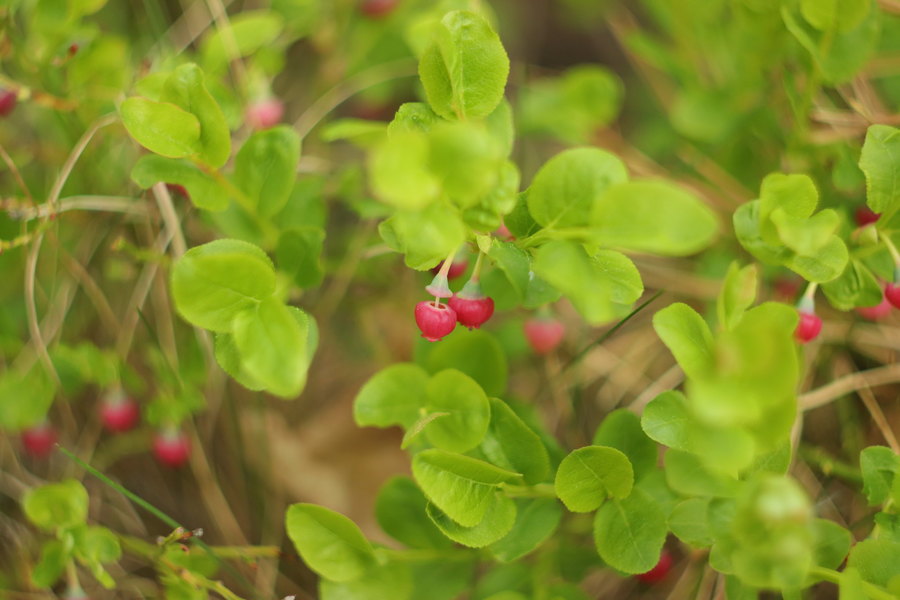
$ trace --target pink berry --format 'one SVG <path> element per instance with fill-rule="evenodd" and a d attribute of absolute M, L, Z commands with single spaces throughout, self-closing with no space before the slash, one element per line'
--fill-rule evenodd
<path fill-rule="evenodd" d="M 363 0 L 360 9 L 365 16 L 376 19 L 385 17 L 391 12 L 393 11 L 397 4 L 397 0 Z"/>
<path fill-rule="evenodd" d="M 860 307 L 855 310 L 863 317 L 868 320 L 877 321 L 889 315 L 892 309 L 890 301 L 885 297 L 883 297 L 882 301 L 877 305 L 869 307 Z"/>
<path fill-rule="evenodd" d="M 867 205 L 860 205 L 855 212 L 855 219 L 858 226 L 861 227 L 874 223 L 880 218 L 880 214 L 874 212 Z"/>
<path fill-rule="evenodd" d="M 884 293 L 885 293 L 885 297 L 891 305 L 892 304 L 896 308 L 900 309 L 900 284 L 894 284 L 888 283 L 885 288 Z"/>
<path fill-rule="evenodd" d="M 251 128 L 256 130 L 267 129 L 276 125 L 281 121 L 284 110 L 283 104 L 278 99 L 268 99 L 251 104 L 246 111 L 246 119 Z"/>
<path fill-rule="evenodd" d="M 524 332 L 528 341 L 535 353 L 543 355 L 551 352 L 558 346 L 564 337 L 565 329 L 561 322 L 553 318 L 530 318 L 524 322 Z"/>
<path fill-rule="evenodd" d="M 773 288 L 776 299 L 786 302 L 792 301 L 800 291 L 802 280 L 795 278 L 782 276 L 775 279 L 773 283 Z"/>
<path fill-rule="evenodd" d="M 190 442 L 186 435 L 177 430 L 160 431 L 154 436 L 153 445 L 153 450 L 156 457 L 163 465 L 173 468 L 177 468 L 186 463 L 190 455 Z"/>
<path fill-rule="evenodd" d="M 101 420 L 106 429 L 112 432 L 117 433 L 129 431 L 135 426 L 139 419 L 140 415 L 140 409 L 137 403 L 125 395 L 111 397 L 103 401 L 100 408 Z"/>
<path fill-rule="evenodd" d="M 517 239 L 512 234 L 505 224 L 501 224 L 494 232 L 494 235 L 503 240 L 511 241 Z"/>
<path fill-rule="evenodd" d="M 468 261 L 464 259 L 464 260 L 452 262 L 447 274 L 447 279 L 450 280 L 457 278 L 463 275 L 468 267 Z M 443 261 L 431 269 L 431 272 L 437 274 L 440 270 L 444 263 Z"/>
<path fill-rule="evenodd" d="M 182 184 L 167 183 L 166 186 L 171 193 L 179 195 L 189 200 L 190 195 L 186 188 Z"/>
<path fill-rule="evenodd" d="M 4 117 L 10 114 L 14 109 L 17 103 L 17 95 L 14 91 L 8 90 L 0 90 L 0 117 Z"/>
<path fill-rule="evenodd" d="M 663 580 L 670 570 L 673 562 L 672 556 L 664 549 L 663 549 L 658 562 L 652 569 L 646 572 L 634 576 L 639 580 L 648 584 L 654 584 Z"/>
<path fill-rule="evenodd" d="M 25 450 L 34 457 L 39 458 L 43 458 L 49 455 L 57 441 L 58 437 L 54 428 L 47 421 L 22 431 L 21 437 Z"/>
<path fill-rule="evenodd" d="M 814 313 L 803 311 L 799 311 L 799 322 L 794 333 L 795 339 L 801 343 L 807 343 L 815 339 L 820 333 L 822 326 L 822 320 Z"/>
<path fill-rule="evenodd" d="M 448 304 L 456 313 L 458 323 L 471 329 L 478 328 L 490 318 L 494 311 L 494 301 L 491 297 L 471 298 L 462 297 L 458 294 L 453 296 L 449 299 Z"/>
<path fill-rule="evenodd" d="M 415 308 L 415 319 L 418 326 L 422 333 L 422 337 L 432 342 L 437 341 L 452 332 L 456 325 L 457 319 L 457 315 L 453 308 L 444 304 L 435 305 L 433 301 L 424 301 L 417 304 Z"/>

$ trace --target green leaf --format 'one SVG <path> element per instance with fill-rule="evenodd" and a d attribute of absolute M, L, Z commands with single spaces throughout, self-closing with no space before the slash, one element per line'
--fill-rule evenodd
<path fill-rule="evenodd" d="M 661 180 L 644 180 L 618 183 L 609 187 L 594 200 L 591 222 L 602 245 L 626 250 L 672 256 L 683 256 L 696 253 L 711 244 L 718 230 L 718 222 L 712 210 L 693 194 L 671 183 Z"/>
<path fill-rule="evenodd" d="M 427 500 L 422 492 L 410 478 L 396 475 L 386 482 L 379 491 L 375 504 L 375 514 L 380 527 L 391 537 L 412 548 L 434 548 L 439 549 L 451 547 L 452 543 L 438 530 L 426 514 Z"/>
<path fill-rule="evenodd" d="M 554 484 L 557 495 L 571 512 L 589 512 L 595 510 L 608 498 L 624 498 L 630 494 L 634 481 L 634 475 L 631 464 L 626 456 L 620 451 L 614 448 L 598 446 L 587 446 L 573 451 L 562 460 L 557 471 Z"/>
<path fill-rule="evenodd" d="M 300 556 L 313 571 L 328 579 L 338 582 L 350 581 L 360 577 L 376 563 L 373 549 L 356 524 L 343 515 L 317 505 L 302 503 L 297 503 L 288 507 L 285 518 L 286 530 Z"/>
<path fill-rule="evenodd" d="M 196 117 L 200 127 L 196 148 L 198 159 L 215 168 L 222 167 L 228 159 L 231 151 L 231 136 L 222 111 L 205 86 L 203 71 L 195 64 L 190 63 L 178 66 L 166 82 L 161 100 L 173 103 Z"/>
<path fill-rule="evenodd" d="M 683 542 L 697 548 L 705 548 L 711 546 L 714 541 L 709 521 L 709 498 L 689 498 L 676 505 L 668 519 L 668 526 L 672 533 Z"/>
<path fill-rule="evenodd" d="M 53 382 L 41 364 L 37 364 L 24 374 L 14 369 L 8 369 L 0 373 L 0 429 L 18 431 L 35 426 L 44 421 L 53 402 L 56 390 Z"/>
<path fill-rule="evenodd" d="M 841 572 L 839 582 L 839 600 L 868 600 L 869 596 L 866 595 L 863 585 L 863 581 L 859 570 L 853 567 L 848 567 Z"/>
<path fill-rule="evenodd" d="M 684 303 L 675 303 L 657 312 L 653 318 L 653 327 L 659 336 L 672 353 L 688 377 L 697 377 L 712 368 L 714 364 L 714 351 L 712 334 L 707 324 L 699 314 Z"/>
<path fill-rule="evenodd" d="M 370 154 L 368 166 L 372 190 L 378 198 L 394 207 L 407 210 L 418 210 L 426 207 L 436 199 L 440 191 L 440 182 L 436 175 L 429 170 L 429 140 L 425 134 L 417 131 L 401 131 L 390 136 Z"/>
<path fill-rule="evenodd" d="M 890 496 L 892 487 L 900 470 L 900 458 L 889 448 L 882 446 L 871 446 L 862 450 L 860 454 L 860 465 L 863 481 L 863 492 L 870 506 L 880 505 L 887 501 Z"/>
<path fill-rule="evenodd" d="M 148 154 L 141 157 L 131 171 L 131 179 L 139 186 L 146 189 L 159 182 L 178 184 L 184 186 L 188 192 L 190 201 L 201 210 L 220 211 L 226 209 L 229 203 L 229 194 L 216 179 L 202 171 L 187 160 L 169 158 L 153 154 Z"/>
<path fill-rule="evenodd" d="M 722 289 L 717 299 L 717 315 L 720 326 L 725 329 L 733 329 L 741 319 L 745 311 L 754 303 L 757 294 L 758 280 L 758 269 L 754 263 L 741 268 L 736 261 L 730 264 Z"/>
<path fill-rule="evenodd" d="M 493 556 L 502 562 L 511 562 L 519 559 L 531 553 L 543 544 L 556 530 L 562 518 L 563 510 L 555 499 L 547 498 L 533 498 L 516 501 L 516 519 L 511 531 L 504 537 L 490 546 L 490 550 Z"/>
<path fill-rule="evenodd" d="M 812 179 L 804 174 L 794 174 L 772 173 L 765 177 L 761 185 L 760 194 L 760 219 L 765 220 L 778 208 L 783 209 L 786 215 L 794 218 L 803 219 L 810 217 L 813 213 L 818 203 L 818 192 Z"/>
<path fill-rule="evenodd" d="M 254 378 L 245 368 L 233 334 L 229 333 L 218 333 L 215 335 L 214 348 L 214 352 L 217 362 L 224 371 L 241 385 L 246 388 L 252 391 L 262 391 L 267 386 Z"/>
<path fill-rule="evenodd" d="M 367 571 L 361 577 L 343 581 L 330 581 L 326 579 L 320 579 L 319 586 L 319 599 L 324 600 L 413 600 L 413 579 L 410 565 L 398 562 L 393 562 L 384 565 L 380 565 Z"/>
<path fill-rule="evenodd" d="M 657 464 L 658 451 L 656 445 L 644 432 L 641 427 L 641 421 L 638 416 L 626 409 L 618 409 L 609 413 L 604 419 L 594 435 L 592 443 L 595 446 L 608 446 L 621 451 L 628 459 L 634 471 L 634 480 L 638 480 L 655 469 Z"/>
<path fill-rule="evenodd" d="M 407 428 L 401 441 L 400 448 L 405 450 L 418 440 L 419 437 L 430 423 L 441 418 L 450 416 L 450 412 L 429 412 L 419 417 L 411 426 Z"/>
<path fill-rule="evenodd" d="M 381 236 L 390 247 L 405 254 L 405 264 L 411 268 L 419 270 L 429 269 L 435 266 L 465 241 L 467 229 L 463 223 L 457 209 L 443 202 L 436 202 L 419 211 L 400 211 L 379 225 Z"/>
<path fill-rule="evenodd" d="M 592 324 L 602 324 L 624 316 L 643 291 L 643 285 L 636 267 L 625 255 L 611 250 L 601 250 L 591 256 L 577 243 L 564 241 L 554 241 L 543 245 L 536 251 L 533 266 L 534 273 L 566 295 L 586 321 Z"/>
<path fill-rule="evenodd" d="M 439 559 L 430 561 L 417 561 L 412 564 L 414 585 L 413 598 L 427 598 L 431 600 L 454 600 L 472 587 L 474 578 L 475 564 L 474 560 L 447 560 Z M 443 539 L 451 544 L 450 540 L 442 535 Z"/>
<path fill-rule="evenodd" d="M 201 126 L 197 117 L 172 103 L 154 101 L 139 97 L 132 97 L 122 102 L 119 109 L 123 124 L 132 138 L 149 150 L 166 157 L 176 158 L 194 155 L 198 150 Z"/>
<path fill-rule="evenodd" d="M 435 449 L 421 451 L 413 458 L 412 469 L 414 477 L 428 499 L 453 520 L 464 527 L 473 527 L 481 522 L 494 499 L 494 492 L 500 483 L 513 481 L 520 478 L 520 474 L 505 470 L 480 460 Z"/>
<path fill-rule="evenodd" d="M 561 152 L 545 163 L 536 174 L 527 192 L 526 198 L 528 211 L 537 223 L 545 227 L 559 228 L 588 226 L 591 222 L 595 203 L 602 193 L 615 184 L 624 183 L 628 178 L 627 170 L 621 160 L 609 152 L 595 148 L 576 148 Z"/>
<path fill-rule="evenodd" d="M 87 517 L 88 503 L 88 493 L 81 483 L 71 478 L 56 484 L 48 484 L 32 489 L 25 493 L 22 502 L 24 512 L 28 520 L 39 528 L 49 531 L 77 526 L 84 523 Z"/>
<path fill-rule="evenodd" d="M 292 315 L 288 307 L 272 297 L 237 313 L 233 325 L 234 340 L 244 369 L 254 381 L 264 385 L 265 389 L 278 396 L 293 397 L 299 394 L 305 385 L 307 367 L 311 358 L 307 354 L 307 340 L 308 332 Z"/>
<path fill-rule="evenodd" d="M 420 102 L 408 102 L 400 105 L 395 114 L 393 119 L 388 125 L 388 131 L 389 135 L 394 135 L 406 131 L 427 133 L 431 130 L 432 126 L 441 121 L 440 117 L 432 111 L 428 105 Z"/>
<path fill-rule="evenodd" d="M 39 562 L 35 565 L 31 575 L 31 579 L 35 586 L 43 588 L 52 586 L 61 576 L 65 570 L 67 565 L 71 559 L 71 552 L 66 546 L 63 541 L 54 539 L 44 543 L 41 550 L 41 556 Z"/>
<path fill-rule="evenodd" d="M 118 536 L 107 528 L 99 526 L 77 528 L 75 539 L 75 556 L 86 563 L 106 563 L 118 561 L 122 554 Z"/>
<path fill-rule="evenodd" d="M 648 437 L 662 445 L 679 450 L 688 450 L 692 449 L 693 427 L 693 420 L 690 414 L 686 399 L 682 393 L 677 391 L 666 391 L 655 398 L 645 407 L 641 420 L 641 427 Z"/>
<path fill-rule="evenodd" d="M 369 426 L 386 427 L 399 424 L 405 428 L 410 426 L 420 417 L 420 410 L 426 406 L 426 390 L 429 380 L 428 374 L 419 366 L 408 363 L 400 363 L 389 366 L 377 373 L 361 388 L 354 401 L 354 420 L 359 427 Z"/>
<path fill-rule="evenodd" d="M 419 75 L 432 109 L 438 114 L 448 119 L 461 119 L 485 117 L 492 113 L 502 99 L 509 70 L 509 60 L 498 36 L 487 21 L 477 14 L 469 11 L 452 11 L 445 15 L 433 32 L 434 42 L 426 49 L 419 62 Z"/>
<path fill-rule="evenodd" d="M 481 386 L 486 394 L 493 396 L 504 394 L 507 387 L 508 370 L 506 357 L 499 343 L 494 336 L 485 331 L 477 330 L 467 331 L 459 326 L 456 331 L 442 340 L 440 344 L 427 344 L 425 357 L 420 361 L 431 374 L 450 368 L 455 369 L 470 377 Z"/>
<path fill-rule="evenodd" d="M 428 168 L 438 179 L 442 189 L 460 208 L 467 208 L 476 205 L 481 197 L 489 193 L 497 183 L 500 169 L 503 164 L 502 148 L 483 125 L 469 122 L 443 122 L 435 125 L 429 134 Z"/>
<path fill-rule="evenodd" d="M 200 46 L 200 50 L 204 67 L 211 73 L 225 70 L 231 60 L 249 56 L 275 41 L 284 28 L 283 20 L 277 13 L 266 10 L 239 12 L 229 17 L 228 24 L 209 29 L 210 33 L 203 40 Z"/>
<path fill-rule="evenodd" d="M 859 166 L 866 178 L 867 204 L 873 211 L 882 215 L 882 221 L 887 222 L 900 208 L 900 129 L 891 126 L 874 124 L 868 128 L 865 140 L 860 157 Z"/>
<path fill-rule="evenodd" d="M 883 291 L 876 277 L 864 263 L 855 258 L 850 260 L 840 276 L 821 285 L 821 287 L 831 305 L 840 310 L 847 311 L 860 306 L 873 306 L 879 304 L 883 297 Z"/>
<path fill-rule="evenodd" d="M 635 488 L 627 498 L 621 500 L 615 499 L 604 504 L 597 512 L 594 523 L 594 539 L 601 558 L 610 566 L 626 573 L 643 573 L 653 568 L 658 562 L 667 531 L 665 516 L 654 500 L 639 488 Z"/>
<path fill-rule="evenodd" d="M 849 259 L 847 247 L 839 237 L 832 236 L 826 244 L 818 249 L 814 255 L 804 256 L 794 255 L 783 264 L 804 278 L 812 282 L 825 283 L 838 277 L 844 270 Z"/>
<path fill-rule="evenodd" d="M 724 474 L 714 472 L 707 468 L 701 458 L 694 454 L 677 450 L 669 449 L 664 456 L 666 480 L 671 489 L 686 496 L 732 497 L 737 493 L 738 485 L 737 480 Z"/>
<path fill-rule="evenodd" d="M 900 574 L 900 543 L 885 539 L 867 539 L 857 543 L 852 547 L 847 562 L 847 568 L 854 568 L 858 570 L 863 580 L 881 586 L 887 586 L 892 579 Z"/>
<path fill-rule="evenodd" d="M 868 14 L 871 4 L 869 0 L 801 0 L 800 5 L 802 15 L 810 25 L 821 31 L 828 31 L 836 28 L 842 31 L 848 31 L 857 27 Z"/>
<path fill-rule="evenodd" d="M 836 569 L 842 564 L 850 549 L 853 535 L 848 530 L 834 522 L 826 519 L 814 519 L 812 523 L 814 531 L 815 543 L 814 552 L 816 565 L 829 569 Z"/>
<path fill-rule="evenodd" d="M 490 424 L 487 434 L 481 442 L 481 449 L 487 459 L 496 465 L 522 474 L 525 482 L 531 485 L 543 481 L 550 471 L 549 455 L 538 435 L 528 427 L 525 423 L 506 403 L 496 398 L 490 398 L 491 411 Z"/>
<path fill-rule="evenodd" d="M 301 141 L 296 132 L 286 124 L 254 133 L 242 146 L 235 159 L 234 183 L 254 205 L 259 216 L 269 218 L 275 215 L 285 206 L 293 189 L 300 156 Z"/>
<path fill-rule="evenodd" d="M 495 266 L 503 272 L 512 287 L 521 299 L 525 298 L 529 284 L 530 262 L 528 254 L 511 242 L 505 242 L 494 239 L 488 255 L 494 262 Z"/>
<path fill-rule="evenodd" d="M 427 511 L 428 516 L 437 527 L 450 539 L 465 546 L 475 548 L 482 548 L 493 543 L 507 535 L 514 525 L 516 518 L 516 506 L 512 499 L 496 492 L 481 522 L 471 527 L 462 527 L 433 504 L 428 504 Z"/>
<path fill-rule="evenodd" d="M 343 118 L 331 122 L 324 126 L 319 137 L 326 142 L 332 142 L 340 140 L 347 140 L 362 148 L 370 148 L 382 142 L 385 138 L 387 127 L 383 122 L 351 118 Z"/>
<path fill-rule="evenodd" d="M 426 386 L 429 412 L 447 412 L 448 416 L 429 422 L 425 427 L 425 434 L 431 444 L 438 448 L 452 452 L 466 452 L 479 444 L 487 431 L 490 420 L 490 403 L 484 392 L 476 382 L 466 375 L 454 369 L 446 369 L 431 377 Z"/>
<path fill-rule="evenodd" d="M 801 256 L 813 255 L 830 241 L 840 225 L 840 219 L 835 211 L 829 209 L 823 210 L 807 218 L 799 218 L 788 216 L 782 207 L 773 211 L 769 217 L 777 231 L 778 237 L 783 244 Z"/>
<path fill-rule="evenodd" d="M 294 283 L 303 288 L 316 287 L 321 283 L 324 276 L 321 260 L 325 235 L 325 231 L 317 227 L 303 227 L 283 230 L 279 239 L 275 250 L 276 260 L 279 269 L 292 275 Z"/>
<path fill-rule="evenodd" d="M 275 271 L 269 258 L 260 248 L 246 242 L 230 239 L 221 239 L 191 249 L 175 262 L 171 276 L 171 289 L 176 308 L 181 316 L 194 325 L 218 332 L 226 332 L 230 330 L 236 316 L 243 311 L 270 297 L 275 291 Z"/>

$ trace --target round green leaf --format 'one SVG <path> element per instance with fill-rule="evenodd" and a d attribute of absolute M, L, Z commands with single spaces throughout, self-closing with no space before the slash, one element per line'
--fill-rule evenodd
<path fill-rule="evenodd" d="M 634 476 L 631 464 L 626 456 L 620 451 L 614 448 L 598 446 L 587 446 L 573 451 L 560 462 L 554 485 L 558 496 L 571 512 L 589 512 L 598 508 L 608 497 L 625 498 L 631 492 L 634 481 Z"/>
<path fill-rule="evenodd" d="M 492 463 L 510 470 L 522 473 L 526 483 L 535 484 L 544 480 L 550 469 L 549 455 L 539 436 L 504 402 L 496 398 L 491 398 L 491 413 L 489 429 L 481 444 L 481 450 Z"/>
<path fill-rule="evenodd" d="M 376 499 L 375 508 L 376 519 L 383 530 L 393 538 L 412 548 L 446 548 L 452 546 L 449 540 L 437 529 L 426 514 L 427 500 L 422 492 L 410 478 L 402 476 L 395 476 L 386 482 L 380 490 Z"/>
<path fill-rule="evenodd" d="M 667 531 L 665 516 L 655 501 L 639 488 L 635 488 L 629 496 L 622 500 L 615 499 L 604 504 L 596 514 L 594 525 L 594 539 L 601 558 L 610 566 L 626 573 L 642 573 L 648 571 L 657 564 Z"/>
<path fill-rule="evenodd" d="M 321 600 L 409 600 L 413 598 L 413 582 L 410 564 L 400 563 L 389 563 L 385 565 L 380 565 L 370 570 L 360 577 L 349 581 L 329 581 L 325 579 L 320 579 L 319 590 L 319 596 Z"/>
<path fill-rule="evenodd" d="M 399 425 L 405 428 L 416 422 L 420 415 L 420 410 L 426 407 L 426 390 L 429 380 L 428 374 L 418 365 L 407 363 L 399 363 L 386 368 L 374 375 L 360 390 L 354 401 L 354 420 L 358 426 L 388 427 L 392 425 Z"/>
<path fill-rule="evenodd" d="M 433 504 L 428 504 L 427 511 L 428 516 L 437 527 L 450 539 L 463 545 L 474 548 L 480 548 L 490 545 L 508 534 L 514 525 L 516 518 L 516 506 L 512 499 L 496 492 L 482 520 L 473 527 L 464 527 L 455 522 Z"/>
<path fill-rule="evenodd" d="M 440 344 L 429 344 L 425 350 L 426 354 L 423 364 L 431 374 L 446 369 L 455 369 L 470 377 L 481 386 L 486 394 L 493 396 L 501 395 L 506 391 L 508 370 L 506 357 L 498 341 L 489 332 L 478 330 L 468 331 L 459 326 L 456 331 L 442 340 Z"/>
<path fill-rule="evenodd" d="M 301 141 L 297 133 L 289 126 L 279 126 L 254 133 L 242 146 L 235 159 L 234 182 L 252 203 L 261 217 L 270 218 L 277 214 L 287 203 L 293 188 L 300 156 Z"/>
<path fill-rule="evenodd" d="M 149 150 L 166 157 L 177 158 L 195 154 L 198 150 L 200 135 L 200 123 L 196 116 L 171 103 L 155 101 L 140 97 L 135 97 L 124 100 L 119 109 L 123 124 L 130 135 L 140 144 Z"/>
<path fill-rule="evenodd" d="M 301 557 L 311 569 L 328 579 L 338 582 L 344 582 L 359 578 L 376 563 L 373 549 L 356 524 L 345 516 L 320 506 L 302 503 L 290 505 L 287 510 L 285 520 L 287 533 Z"/>
<path fill-rule="evenodd" d="M 553 534 L 558 526 L 563 514 L 563 510 L 555 499 L 549 498 L 533 498 L 516 501 L 516 519 L 511 531 L 501 539 L 490 546 L 491 553 L 499 560 L 503 562 L 509 562 L 517 560 L 535 550 Z"/>
<path fill-rule="evenodd" d="M 220 107 L 205 86 L 203 72 L 196 64 L 188 63 L 176 68 L 165 84 L 161 100 L 173 103 L 194 115 L 200 126 L 196 147 L 198 158 L 209 165 L 216 168 L 222 167 L 229 158 L 231 151 L 231 139 L 230 132 Z"/>
<path fill-rule="evenodd" d="M 619 450 L 627 457 L 633 469 L 636 481 L 656 468 L 658 453 L 657 446 L 644 432 L 641 428 L 641 421 L 639 417 L 626 409 L 618 409 L 607 415 L 595 433 L 592 443 L 595 446 L 608 446 Z"/>
<path fill-rule="evenodd" d="M 81 483 L 73 479 L 69 479 L 60 483 L 44 485 L 30 490 L 25 494 L 22 501 L 23 509 L 28 520 L 41 529 L 50 530 L 73 527 L 84 523 L 87 517 L 88 505 L 88 493 Z"/>
<path fill-rule="evenodd" d="M 433 420 L 426 425 L 424 430 L 427 438 L 436 447 L 453 452 L 466 452 L 479 444 L 487 431 L 490 420 L 490 404 L 484 392 L 476 382 L 466 375 L 454 369 L 447 369 L 432 376 L 426 387 L 429 412 L 448 413 L 445 417 Z"/>

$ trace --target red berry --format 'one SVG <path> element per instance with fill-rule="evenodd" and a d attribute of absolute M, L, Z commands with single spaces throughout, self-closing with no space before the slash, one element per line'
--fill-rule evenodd
<path fill-rule="evenodd" d="M 271 128 L 276 125 L 281 121 L 284 110 L 283 104 L 278 99 L 268 99 L 251 104 L 246 111 L 246 119 L 251 128 L 258 130 Z"/>
<path fill-rule="evenodd" d="M 456 313 L 458 323 L 471 329 L 478 328 L 490 318 L 494 311 L 494 301 L 491 297 L 471 298 L 462 297 L 458 294 L 453 296 L 449 299 L 448 304 Z"/>
<path fill-rule="evenodd" d="M 524 332 L 528 341 L 535 353 L 543 355 L 549 353 L 557 347 L 564 337 L 565 329 L 562 323 L 555 319 L 551 318 L 530 318 L 524 322 Z"/>
<path fill-rule="evenodd" d="M 372 18 L 383 18 L 393 11 L 397 4 L 397 0 L 363 0 L 359 10 L 366 16 Z"/>
<path fill-rule="evenodd" d="M 651 570 L 634 576 L 641 581 L 648 584 L 654 584 L 659 582 L 664 579 L 670 570 L 673 562 L 671 555 L 663 548 L 658 562 Z"/>
<path fill-rule="evenodd" d="M 775 279 L 773 283 L 773 288 L 776 299 L 786 302 L 792 301 L 800 291 L 802 280 L 795 278 L 781 276 Z"/>
<path fill-rule="evenodd" d="M 116 433 L 128 431 L 134 427 L 138 421 L 140 416 L 140 408 L 136 402 L 124 395 L 119 396 L 117 395 L 104 400 L 100 408 L 101 420 L 106 429 L 112 432 Z"/>
<path fill-rule="evenodd" d="M 516 238 L 512 234 L 505 224 L 501 223 L 500 227 L 499 227 L 494 231 L 494 235 L 504 240 L 515 240 Z"/>
<path fill-rule="evenodd" d="M 39 458 L 43 458 L 49 455 L 57 441 L 58 437 L 54 428 L 47 421 L 22 431 L 21 438 L 26 451 L 33 456 Z"/>
<path fill-rule="evenodd" d="M 877 305 L 869 307 L 860 307 L 855 310 L 866 319 L 876 321 L 881 319 L 889 315 L 891 311 L 891 302 L 884 296 L 881 303 Z"/>
<path fill-rule="evenodd" d="M 880 218 L 880 214 L 874 212 L 867 205 L 860 205 L 855 212 L 855 219 L 858 226 L 861 227 L 874 223 Z"/>
<path fill-rule="evenodd" d="M 801 343 L 807 343 L 815 339 L 820 333 L 822 326 L 822 320 L 814 313 L 804 311 L 800 310 L 799 315 L 800 319 L 797 327 L 794 333 L 795 339 Z"/>
<path fill-rule="evenodd" d="M 188 459 L 190 455 L 190 442 L 186 435 L 177 430 L 172 430 L 159 432 L 154 436 L 153 445 L 153 450 L 156 457 L 162 464 L 168 467 L 175 468 L 182 466 Z"/>
<path fill-rule="evenodd" d="M 422 332 L 422 336 L 429 341 L 438 341 L 445 336 L 452 332 L 456 325 L 457 319 L 457 315 L 453 308 L 444 304 L 435 305 L 433 301 L 424 301 L 417 304 L 415 308 L 415 319 L 418 326 Z"/>
<path fill-rule="evenodd" d="M 186 188 L 182 184 L 167 183 L 166 186 L 168 190 L 172 193 L 180 195 L 185 198 L 189 200 L 190 195 Z"/>
<path fill-rule="evenodd" d="M 896 308 L 900 309 L 900 284 L 894 284 L 888 283 L 885 288 L 885 297 L 891 305 L 892 304 Z"/>
<path fill-rule="evenodd" d="M 0 117 L 4 117 L 10 114 L 15 108 L 17 101 L 17 95 L 14 91 L 8 90 L 0 90 Z"/>
<path fill-rule="evenodd" d="M 450 280 L 457 278 L 463 275 L 468 267 L 468 261 L 464 259 L 463 260 L 452 262 L 447 274 L 447 279 Z M 443 265 L 443 261 L 431 269 L 431 272 L 437 274 Z"/>

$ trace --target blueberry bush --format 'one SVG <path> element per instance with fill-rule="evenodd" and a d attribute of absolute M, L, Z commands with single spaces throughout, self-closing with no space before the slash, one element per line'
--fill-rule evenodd
<path fill-rule="evenodd" d="M 320 598 L 326 600 L 585 600 L 589 598 L 826 598 L 882 600 L 900 597 L 900 362 L 900 5 L 894 0 L 572 0 L 526 3 L 509 0 L 327 0 L 203 1 L 7 0 L 0 2 L 0 269 L 7 283 L 0 294 L 0 597 Z"/>

